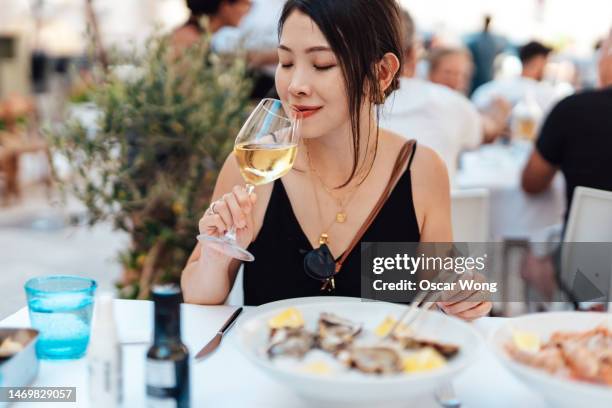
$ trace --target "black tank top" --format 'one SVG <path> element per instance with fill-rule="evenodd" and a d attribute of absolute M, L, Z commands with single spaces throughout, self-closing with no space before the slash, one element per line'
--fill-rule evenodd
<path fill-rule="evenodd" d="M 360 245 L 357 244 L 346 259 L 340 271 L 335 277 L 335 292 L 321 292 L 322 283 L 305 274 L 303 263 L 305 254 L 313 249 L 294 213 L 282 181 L 278 180 L 274 183 L 262 227 L 256 239 L 247 248 L 256 257 L 254 262 L 244 263 L 243 285 L 244 285 L 244 305 L 258 305 L 288 298 L 327 295 L 361 297 L 360 258 Z M 413 203 L 410 166 L 416 150 L 415 143 L 407 168 L 402 175 L 375 219 L 362 237 L 361 242 L 419 242 L 421 237 Z"/>

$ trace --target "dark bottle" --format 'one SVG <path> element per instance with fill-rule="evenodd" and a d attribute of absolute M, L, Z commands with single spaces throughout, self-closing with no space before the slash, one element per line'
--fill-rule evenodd
<path fill-rule="evenodd" d="M 189 378 L 189 356 L 187 347 L 180 340 L 180 306 L 182 297 L 179 287 L 175 285 L 156 285 L 153 290 L 153 296 L 155 315 L 154 342 L 147 352 L 146 367 L 147 408 L 167 407 L 186 408 L 190 406 Z"/>

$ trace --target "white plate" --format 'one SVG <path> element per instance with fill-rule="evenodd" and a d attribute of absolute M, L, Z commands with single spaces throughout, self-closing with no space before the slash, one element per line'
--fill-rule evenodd
<path fill-rule="evenodd" d="M 313 331 L 321 312 L 330 312 L 342 317 L 363 324 L 366 329 L 371 331 L 388 315 L 399 316 L 406 306 L 380 302 L 363 301 L 355 298 L 331 297 L 312 297 L 286 300 L 270 303 L 248 311 L 238 324 L 235 339 L 241 352 L 259 368 L 317 406 L 387 406 L 396 404 L 405 407 L 411 396 L 433 391 L 436 387 L 452 379 L 473 361 L 481 340 L 479 333 L 470 325 L 458 319 L 438 312 L 428 311 L 413 328 L 424 337 L 460 346 L 460 353 L 441 369 L 426 373 L 383 376 L 349 373 L 330 375 L 310 374 L 272 362 L 263 354 L 267 340 L 269 319 L 289 307 L 295 307 L 303 313 L 307 328 Z"/>
<path fill-rule="evenodd" d="M 512 330 L 527 331 L 536 334 L 545 342 L 555 331 L 586 331 L 605 323 L 612 326 L 612 315 L 599 313 L 575 312 L 552 312 L 527 315 L 509 320 L 492 334 L 489 341 L 496 355 L 507 368 L 533 390 L 542 394 L 555 407 L 571 407 L 608 408 L 612 407 L 612 388 L 573 380 L 567 378 L 554 376 L 542 370 L 530 367 L 514 360 L 505 350 L 504 345 L 511 342 Z"/>

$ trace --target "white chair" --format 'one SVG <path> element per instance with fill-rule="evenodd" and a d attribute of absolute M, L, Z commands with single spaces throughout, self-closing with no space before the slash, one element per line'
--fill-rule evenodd
<path fill-rule="evenodd" d="M 451 210 L 454 242 L 487 242 L 490 237 L 490 214 L 489 205 L 490 195 L 488 189 L 478 189 L 463 189 L 453 190 L 451 194 Z"/>
<path fill-rule="evenodd" d="M 575 282 L 578 269 L 582 274 L 581 279 L 586 278 L 590 283 L 601 291 L 608 287 L 608 297 L 612 292 L 612 277 L 610 272 L 612 267 L 612 251 L 608 250 L 612 243 L 612 192 L 583 187 L 577 187 L 574 192 L 571 208 L 564 237 L 564 242 L 569 245 L 564 245 L 562 256 L 562 272 L 563 280 L 568 284 Z M 608 306 L 608 310 L 612 312 L 612 301 Z M 593 243 L 591 244 L 575 244 L 571 243 Z"/>
<path fill-rule="evenodd" d="M 244 305 L 243 279 L 243 273 L 244 265 L 241 265 L 239 269 L 235 280 L 234 285 L 227 298 L 225 304 L 235 306 L 240 306 Z"/>

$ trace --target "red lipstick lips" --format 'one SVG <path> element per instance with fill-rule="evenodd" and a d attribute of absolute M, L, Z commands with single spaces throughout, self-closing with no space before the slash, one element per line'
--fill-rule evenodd
<path fill-rule="evenodd" d="M 299 105 L 293 105 L 292 107 L 294 111 L 298 112 L 301 116 L 304 120 L 305 119 L 317 113 L 321 108 L 322 107 Z"/>

